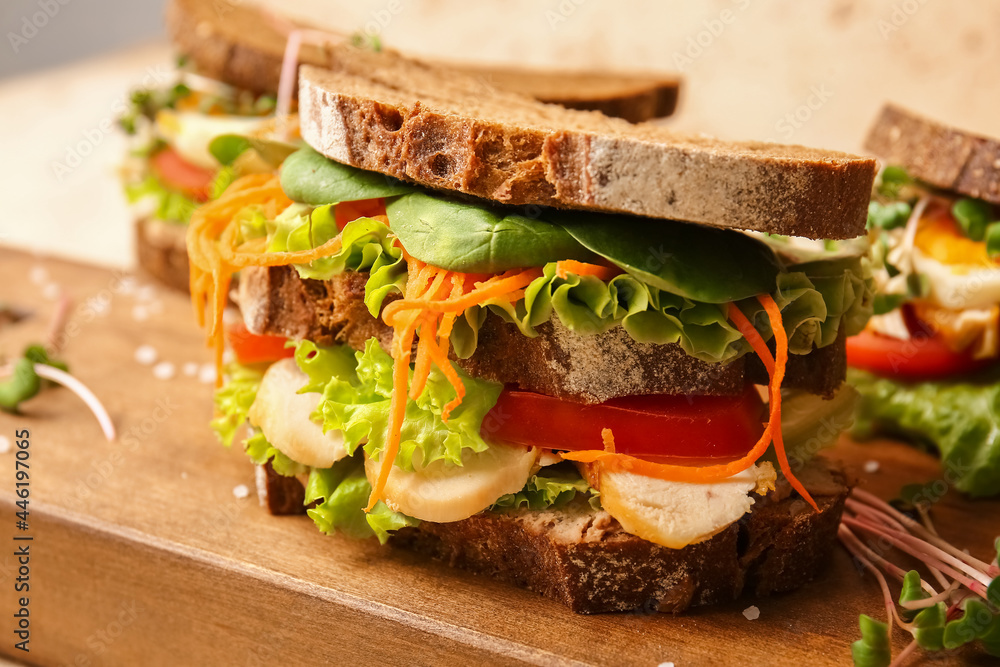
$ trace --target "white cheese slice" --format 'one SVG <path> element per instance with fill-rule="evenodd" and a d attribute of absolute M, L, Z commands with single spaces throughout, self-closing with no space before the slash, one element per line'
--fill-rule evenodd
<path fill-rule="evenodd" d="M 385 503 L 392 509 L 421 520 L 440 523 L 463 520 L 491 506 L 503 495 L 520 491 L 526 483 L 539 455 L 538 449 L 515 446 L 491 445 L 486 451 L 476 453 L 468 449 L 464 450 L 462 467 L 440 460 L 413 471 L 405 471 L 393 465 L 384 490 Z M 366 457 L 365 466 L 368 479 L 374 486 L 381 464 Z"/>
<path fill-rule="evenodd" d="M 188 162 L 207 169 L 216 169 L 221 166 L 208 150 L 209 145 L 214 138 L 226 134 L 251 135 L 272 125 L 274 121 L 272 117 L 253 117 L 222 115 L 210 115 L 195 111 L 178 111 L 171 109 L 163 109 L 156 114 L 156 125 L 158 133 Z"/>
<path fill-rule="evenodd" d="M 679 548 L 708 539 L 737 520 L 751 509 L 754 499 L 749 495 L 752 491 L 773 488 L 776 473 L 770 463 L 762 462 L 721 482 L 705 484 L 666 481 L 625 472 L 600 471 L 601 502 L 604 509 L 616 519 L 628 533 L 669 548 Z"/>
<path fill-rule="evenodd" d="M 292 359 L 285 359 L 273 364 L 265 373 L 248 415 L 250 423 L 261 429 L 270 444 L 298 463 L 317 468 L 327 468 L 347 455 L 342 435 L 339 431 L 330 431 L 324 434 L 321 426 L 309 418 L 318 405 L 321 395 L 314 392 L 302 394 L 295 393 L 309 380 Z"/>

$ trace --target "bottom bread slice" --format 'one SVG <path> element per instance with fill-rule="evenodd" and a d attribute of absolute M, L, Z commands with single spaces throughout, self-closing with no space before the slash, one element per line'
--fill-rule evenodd
<path fill-rule="evenodd" d="M 733 600 L 745 593 L 758 596 L 795 589 L 817 576 L 835 545 L 837 529 L 850 486 L 842 470 L 819 458 L 798 475 L 817 501 L 819 512 L 814 511 L 780 479 L 777 489 L 766 497 L 757 497 L 752 511 L 710 539 L 681 549 L 670 549 L 629 534 L 606 511 L 594 509 L 584 500 L 545 510 L 484 511 L 465 520 L 449 523 L 421 522 L 417 527 L 400 529 L 389 539 L 392 546 L 423 553 L 457 567 L 535 591 L 563 603 L 578 614 L 640 610 L 678 613 L 691 606 Z M 265 469 L 259 476 L 263 493 L 260 501 L 277 514 L 303 513 L 305 508 L 286 502 L 288 493 L 300 494 L 296 478 L 283 478 Z"/>
<path fill-rule="evenodd" d="M 139 266 L 161 283 L 178 290 L 187 292 L 189 287 L 189 264 L 185 239 L 188 226 L 147 218 L 136 220 L 136 251 Z"/>

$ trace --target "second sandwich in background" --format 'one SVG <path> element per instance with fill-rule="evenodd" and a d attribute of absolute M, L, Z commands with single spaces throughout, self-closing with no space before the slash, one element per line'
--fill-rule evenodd
<path fill-rule="evenodd" d="M 227 147 L 211 150 L 212 139 L 228 134 L 298 142 L 297 121 L 279 128 L 275 114 L 282 61 L 291 31 L 308 28 L 249 4 L 224 0 L 208 3 L 191 0 L 172 0 L 167 6 L 167 24 L 175 48 L 182 56 L 177 83 L 164 88 L 133 92 L 131 109 L 121 124 L 133 138 L 124 171 L 126 195 L 135 205 L 138 264 L 162 283 L 187 291 L 189 270 L 184 244 L 185 229 L 191 213 L 200 203 L 216 198 L 237 176 L 271 170 L 286 153 L 229 161 Z M 481 83 L 485 91 L 493 87 L 513 90 L 547 102 L 620 116 L 635 122 L 670 115 L 676 106 L 679 80 L 668 75 L 580 73 L 466 66 L 460 69 Z M 298 54 L 298 61 L 326 67 L 337 67 L 330 51 L 306 43 Z M 350 35 L 340 35 L 341 41 L 350 41 Z"/>

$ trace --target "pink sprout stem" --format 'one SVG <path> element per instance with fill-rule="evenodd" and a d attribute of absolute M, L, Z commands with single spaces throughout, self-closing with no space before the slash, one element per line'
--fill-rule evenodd
<path fill-rule="evenodd" d="M 917 641 L 913 640 L 908 644 L 890 664 L 889 667 L 897 667 L 903 663 L 918 647 Z"/>
<path fill-rule="evenodd" d="M 43 364 L 34 364 L 34 370 L 38 376 L 57 383 L 65 387 L 81 398 L 90 409 L 97 419 L 108 441 L 113 442 L 116 437 L 114 425 L 109 415 L 103 405 L 93 392 L 75 377 L 59 369 Z"/>
<path fill-rule="evenodd" d="M 889 624 L 895 624 L 904 629 L 909 630 L 912 626 L 904 622 L 898 614 L 895 603 L 884 575 L 864 554 L 865 547 L 849 528 L 842 523 L 838 529 L 838 535 L 843 543 L 857 560 L 875 576 L 883 593 L 884 603 L 887 611 Z"/>
<path fill-rule="evenodd" d="M 907 529 L 921 536 L 929 543 L 941 550 L 971 565 L 984 574 L 989 571 L 989 566 L 982 561 L 960 550 L 927 529 L 924 526 L 903 514 L 884 501 L 864 490 L 854 489 L 852 495 L 865 502 L 889 514 L 893 517 Z"/>

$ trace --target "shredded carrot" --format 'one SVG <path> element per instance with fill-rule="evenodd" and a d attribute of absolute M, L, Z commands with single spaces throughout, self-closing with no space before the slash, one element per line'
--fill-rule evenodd
<path fill-rule="evenodd" d="M 217 371 L 217 386 L 221 386 L 224 343 L 222 317 L 233 274 L 243 268 L 254 266 L 267 267 L 309 262 L 336 252 L 340 246 L 340 237 L 336 238 L 312 250 L 288 252 L 265 253 L 265 242 L 261 240 L 241 241 L 238 228 L 232 221 L 235 215 L 246 207 L 258 206 L 266 216 L 272 217 L 292 203 L 282 190 L 276 174 L 251 174 L 240 178 L 233 182 L 221 197 L 198 208 L 192 216 L 187 235 L 187 244 L 190 261 L 190 285 L 192 302 L 200 326 L 206 326 L 206 311 L 210 314 L 207 323 L 209 347 L 213 347 Z"/>
<path fill-rule="evenodd" d="M 747 469 L 758 461 L 773 440 L 783 473 L 795 489 L 818 511 L 816 503 L 790 470 L 781 435 L 780 388 L 784 378 L 788 354 L 788 339 L 782 323 L 780 311 L 770 295 L 760 295 L 758 299 L 767 312 L 776 342 L 776 355 L 772 356 L 763 339 L 733 303 L 728 314 L 763 361 L 770 377 L 769 390 L 770 395 L 768 423 L 762 436 L 752 449 L 741 459 L 724 464 L 700 467 L 658 464 L 608 450 L 608 437 L 602 432 L 606 450 L 587 450 L 561 453 L 563 459 L 586 463 L 598 462 L 614 470 L 621 470 L 664 480 L 697 483 L 709 483 L 721 481 Z M 610 441 L 613 447 L 613 435 Z"/>
<path fill-rule="evenodd" d="M 391 350 L 394 361 L 392 404 L 385 449 L 381 454 L 379 475 L 372 489 L 366 511 L 370 511 L 383 496 L 385 484 L 398 452 L 406 399 L 417 399 L 425 388 L 432 366 L 436 366 L 453 387 L 456 395 L 442 410 L 442 420 L 447 422 L 452 412 L 460 406 L 467 392 L 458 373 L 449 358 L 451 334 L 456 320 L 469 307 L 482 305 L 492 300 L 516 300 L 523 297 L 524 288 L 543 273 L 541 269 L 513 270 L 494 276 L 474 275 L 448 271 L 419 261 L 409 256 L 404 249 L 403 256 L 407 263 L 408 277 L 404 297 L 389 304 L 382 310 L 382 318 L 394 331 Z M 418 336 L 412 379 L 408 377 L 414 336 Z"/>
<path fill-rule="evenodd" d="M 615 442 L 613 433 L 610 428 L 603 428 L 601 434 L 605 452 L 611 453 L 615 453 Z"/>
<path fill-rule="evenodd" d="M 594 276 L 602 280 L 609 280 L 622 273 L 622 270 L 616 267 L 612 267 L 596 264 L 587 263 L 574 260 L 564 260 L 556 262 L 556 276 L 561 279 L 566 279 L 570 273 L 580 276 L 585 276 L 589 275 Z"/>

